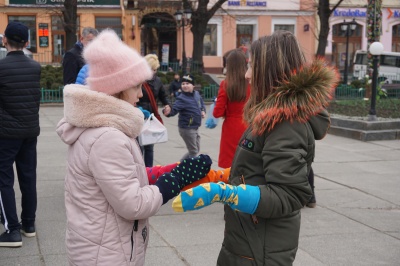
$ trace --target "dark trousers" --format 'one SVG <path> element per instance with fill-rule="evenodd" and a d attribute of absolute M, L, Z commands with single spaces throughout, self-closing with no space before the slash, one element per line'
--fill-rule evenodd
<path fill-rule="evenodd" d="M 154 150 L 154 144 L 152 144 L 150 145 L 140 146 L 144 158 L 144 162 L 146 167 L 151 167 L 153 166 Z"/>
<path fill-rule="evenodd" d="M 14 175 L 13 164 L 15 163 L 20 188 L 22 196 L 21 201 L 22 209 L 21 216 L 21 220 L 25 227 L 34 225 L 36 213 L 37 205 L 36 178 L 37 156 L 36 148 L 37 144 L 37 137 L 33 138 L 21 139 L 0 139 L 0 194 L 1 222 L 7 231 L 19 230 L 20 226 L 16 209 L 16 204 L 14 188 Z"/>

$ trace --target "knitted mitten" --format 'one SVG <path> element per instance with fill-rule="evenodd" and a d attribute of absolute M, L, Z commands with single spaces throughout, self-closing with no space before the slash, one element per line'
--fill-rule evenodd
<path fill-rule="evenodd" d="M 159 177 L 155 184 L 159 189 L 163 197 L 163 205 L 169 200 L 179 194 L 180 190 L 185 186 L 202 178 L 209 172 L 212 162 L 210 156 L 202 154 L 196 157 L 182 160 L 176 167 L 172 169 L 170 173 L 166 173 Z"/>
<path fill-rule="evenodd" d="M 165 173 L 169 172 L 175 167 L 179 164 L 178 163 L 175 163 L 164 166 L 158 165 L 151 167 L 146 167 L 146 170 L 149 182 L 150 185 L 154 185 L 160 176 Z"/>
<path fill-rule="evenodd" d="M 185 186 L 182 190 L 184 191 L 197 186 L 201 184 L 212 182 L 213 183 L 221 182 L 228 183 L 229 179 L 230 172 L 231 168 L 226 168 L 222 170 L 215 170 L 211 169 L 205 177 L 189 185 Z"/>
<path fill-rule="evenodd" d="M 245 185 L 233 186 L 221 182 L 217 183 L 206 183 L 182 192 L 179 196 L 175 198 L 172 204 L 173 209 L 177 212 L 183 212 L 200 209 L 215 202 L 221 202 L 228 205 L 233 209 L 242 212 L 252 214 L 256 211 L 260 198 L 260 190 L 258 186 Z"/>

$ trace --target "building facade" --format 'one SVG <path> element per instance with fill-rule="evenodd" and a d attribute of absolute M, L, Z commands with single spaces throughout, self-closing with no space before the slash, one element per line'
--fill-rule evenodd
<path fill-rule="evenodd" d="M 331 60 L 333 64 L 337 66 L 342 71 L 344 67 L 346 58 L 346 32 L 340 29 L 341 23 L 346 22 L 355 21 L 357 25 L 355 30 L 350 32 L 348 47 L 349 72 L 352 72 L 352 67 L 354 55 L 357 50 L 367 50 L 367 9 L 366 7 L 367 1 L 363 0 L 349 1 L 345 0 L 333 13 L 330 18 L 330 32 L 328 38 L 328 44 L 326 48 L 326 57 Z M 380 41 L 383 45 L 386 52 L 400 52 L 400 0 L 382 0 L 382 26 Z"/>
<path fill-rule="evenodd" d="M 315 11 L 310 7 L 315 3 L 311 0 L 282 0 L 278 1 L 256 0 L 234 0 L 225 2 L 223 6 L 208 23 L 207 32 L 204 38 L 203 60 L 206 72 L 222 73 L 222 58 L 225 52 L 243 45 L 247 45 L 258 38 L 271 33 L 276 30 L 283 29 L 293 32 L 299 40 L 307 59 L 312 59 L 315 53 L 316 45 L 314 28 L 315 24 Z M 82 28 L 90 26 L 101 30 L 109 27 L 115 30 L 122 40 L 139 51 L 144 55 L 148 53 L 156 53 L 164 64 L 181 61 L 183 49 L 190 61 L 193 49 L 193 37 L 189 26 L 183 29 L 178 27 L 174 17 L 176 11 L 182 9 L 182 1 L 154 0 L 139 1 L 125 0 L 78 0 L 77 39 L 79 39 Z M 30 42 L 28 48 L 33 54 L 33 58 L 43 64 L 56 64 L 61 62 L 63 54 L 71 47 L 66 47 L 62 15 L 63 0 L 0 0 L 0 32 L 4 32 L 6 25 L 11 21 L 19 21 L 27 25 L 30 31 Z M 185 50 L 182 41 L 183 33 L 185 37 Z M 209 6 L 214 4 L 216 0 L 211 0 Z"/>

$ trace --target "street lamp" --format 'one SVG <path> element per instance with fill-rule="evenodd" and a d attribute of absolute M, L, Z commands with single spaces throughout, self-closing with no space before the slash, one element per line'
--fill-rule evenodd
<path fill-rule="evenodd" d="M 379 58 L 382 53 L 384 50 L 383 44 L 379 42 L 375 42 L 370 45 L 369 51 L 373 56 L 373 67 L 372 82 L 371 103 L 368 120 L 370 121 L 374 121 L 377 119 L 376 116 L 376 108 L 375 110 L 376 102 L 377 88 L 378 70 L 378 66 Z"/>
<path fill-rule="evenodd" d="M 351 36 L 353 31 L 356 29 L 357 25 L 354 18 L 353 19 L 351 22 L 346 22 L 344 19 L 344 21 L 341 25 L 341 30 L 345 32 L 346 38 L 346 48 L 345 61 L 344 78 L 343 83 L 346 84 L 347 84 L 348 80 L 348 52 L 349 40 L 349 36 Z"/>
<path fill-rule="evenodd" d="M 174 14 L 176 20 L 178 24 L 178 28 L 181 27 L 182 29 L 182 75 L 185 75 L 186 73 L 186 67 L 187 61 L 185 49 L 185 26 L 189 25 L 192 13 L 190 9 L 187 9 L 182 12 L 183 11 L 179 10 Z"/>

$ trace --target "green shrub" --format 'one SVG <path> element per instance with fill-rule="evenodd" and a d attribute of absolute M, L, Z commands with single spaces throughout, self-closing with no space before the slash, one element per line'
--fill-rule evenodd
<path fill-rule="evenodd" d="M 59 84 L 58 86 L 63 84 L 63 71 L 62 67 L 54 67 L 50 65 L 47 65 L 42 67 L 40 84 L 42 88 L 49 89 L 53 88 L 53 84 Z"/>

